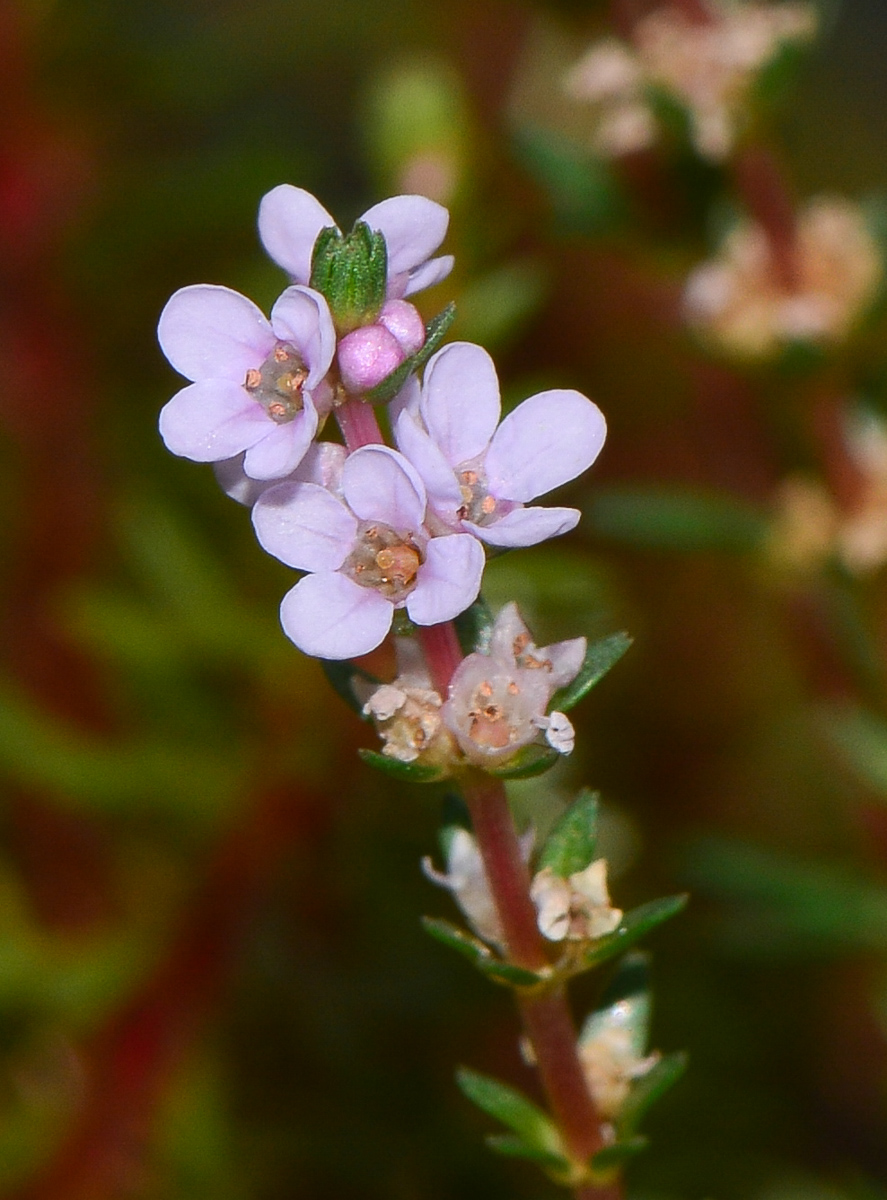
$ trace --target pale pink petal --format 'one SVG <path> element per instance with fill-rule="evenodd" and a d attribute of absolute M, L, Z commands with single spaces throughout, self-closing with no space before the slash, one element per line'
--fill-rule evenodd
<path fill-rule="evenodd" d="M 191 384 L 174 395 L 161 410 L 159 422 L 161 436 L 169 451 L 199 462 L 213 462 L 231 457 L 252 446 L 267 434 L 271 422 L 262 408 L 239 384 L 221 379 L 214 379 Z"/>
<path fill-rule="evenodd" d="M 515 655 L 514 648 L 517 641 L 529 643 L 532 639 L 515 601 L 510 601 L 503 606 L 496 618 L 491 632 L 489 650 L 490 655 L 505 663 L 510 670 Z"/>
<path fill-rule="evenodd" d="M 313 248 L 318 235 L 323 228 L 336 226 L 335 221 L 314 196 L 302 189 L 285 183 L 276 187 L 264 196 L 260 204 L 258 221 L 259 235 L 268 255 L 299 283 L 307 284 L 310 279 Z"/>
<path fill-rule="evenodd" d="M 340 489 L 342 472 L 347 453 L 344 446 L 333 442 L 313 442 L 294 474 L 294 478 L 300 481 L 314 483 L 334 492 Z"/>
<path fill-rule="evenodd" d="M 431 259 L 405 277 L 398 277 L 404 280 L 403 290 L 396 293 L 392 290 L 389 280 L 389 295 L 406 297 L 433 286 L 445 279 L 451 273 L 455 261 L 453 255 L 445 255 Z"/>
<path fill-rule="evenodd" d="M 399 531 L 415 531 L 421 528 L 424 517 L 426 500 L 424 485 L 416 471 L 400 453 L 383 446 L 366 446 L 355 451 L 347 458 L 343 469 L 342 486 L 344 495 L 353 512 L 361 519 L 381 521 Z"/>
<path fill-rule="evenodd" d="M 408 377 L 403 387 L 388 404 L 388 411 L 389 421 L 393 428 L 403 411 L 407 411 L 418 420 L 420 419 L 420 404 L 421 388 L 417 375 L 413 374 Z"/>
<path fill-rule="evenodd" d="M 213 468 L 216 479 L 220 487 L 228 496 L 244 506 L 251 507 L 268 487 L 276 485 L 272 482 L 252 480 L 243 469 L 243 453 L 214 463 Z"/>
<path fill-rule="evenodd" d="M 304 456 L 317 430 L 318 422 L 317 414 L 309 396 L 303 394 L 303 410 L 288 423 L 277 425 L 269 420 L 270 428 L 265 437 L 248 449 L 244 461 L 244 470 L 250 477 L 261 480 L 280 479 L 294 471 Z"/>
<path fill-rule="evenodd" d="M 587 650 L 587 640 L 583 636 L 539 648 L 538 657 L 551 663 L 552 670 L 549 679 L 552 690 L 564 686 L 575 678 L 584 663 Z"/>
<path fill-rule="evenodd" d="M 444 239 L 449 221 L 449 213 L 444 207 L 426 197 L 415 195 L 403 195 L 387 199 L 367 210 L 361 218 L 371 229 L 382 233 L 385 238 L 388 256 L 388 277 L 412 272 L 426 262 Z"/>
<path fill-rule="evenodd" d="M 489 545 L 500 547 L 518 547 L 535 545 L 550 538 L 562 535 L 575 527 L 580 518 L 580 511 L 572 508 L 542 507 L 519 507 L 488 526 L 481 526 L 467 521 L 463 522 L 463 527 Z"/>
<path fill-rule="evenodd" d="M 427 543 L 425 563 L 419 569 L 417 586 L 407 599 L 406 605 L 409 616 L 418 625 L 432 625 L 453 619 L 471 605 L 479 594 L 485 559 L 483 549 L 475 538 L 466 533 L 433 538 Z"/>
<path fill-rule="evenodd" d="M 501 410 L 498 380 L 492 359 L 484 349 L 471 343 L 457 342 L 446 346 L 431 358 L 425 370 L 420 408 L 427 430 L 453 468 L 484 453 L 494 434 Z"/>
<path fill-rule="evenodd" d="M 277 300 L 271 312 L 271 325 L 278 338 L 293 344 L 299 349 L 309 373 L 305 386 L 309 391 L 315 387 L 329 370 L 336 349 L 336 333 L 326 300 L 318 292 L 306 287 L 294 286 L 285 290 Z"/>
<path fill-rule="evenodd" d="M 256 501 L 252 517 L 258 540 L 265 550 L 289 566 L 304 570 L 337 570 L 353 548 L 358 523 L 343 503 L 323 488 L 313 484 L 286 482 L 267 489 Z"/>
<path fill-rule="evenodd" d="M 323 572 L 306 576 L 284 597 L 280 611 L 282 626 L 287 635 L 306 654 L 333 660 L 354 658 L 369 652 L 381 644 L 390 629 L 394 608 L 391 602 L 372 589 L 362 587 L 343 575 L 333 572 Z"/>
<path fill-rule="evenodd" d="M 552 390 L 530 397 L 505 418 L 494 435 L 485 459 L 485 468 L 490 492 L 498 498 L 527 502 L 576 477 L 588 468 L 599 454 L 606 436 L 606 421 L 596 405 L 574 390 Z"/>
<path fill-rule="evenodd" d="M 213 285 L 194 285 L 178 290 L 169 300 L 162 311 L 158 325 L 158 339 L 164 354 L 175 369 L 190 380 L 224 379 L 243 384 L 248 369 L 259 367 L 272 349 L 275 338 L 269 322 L 259 308 L 248 298 L 229 288 Z"/>
<path fill-rule="evenodd" d="M 398 449 L 413 465 L 425 484 L 429 504 L 446 519 L 457 520 L 455 513 L 464 501 L 455 473 L 435 443 L 416 423 L 408 413 L 404 412 L 396 422 L 395 433 Z"/>
<path fill-rule="evenodd" d="M 378 323 L 382 325 L 395 337 L 407 357 L 413 355 L 424 345 L 426 338 L 425 326 L 421 316 L 415 306 L 401 299 L 391 299 L 384 304 L 377 319 Z"/>

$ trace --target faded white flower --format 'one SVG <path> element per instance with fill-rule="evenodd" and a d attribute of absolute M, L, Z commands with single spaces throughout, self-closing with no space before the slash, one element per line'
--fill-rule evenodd
<path fill-rule="evenodd" d="M 657 1052 L 646 1055 L 637 1053 L 633 1031 L 619 1021 L 617 1012 L 614 1022 L 594 1028 L 588 1036 L 583 1032 L 578 1049 L 583 1071 L 597 1110 L 602 1117 L 611 1120 L 617 1116 L 627 1098 L 633 1082 L 649 1072 L 662 1056 Z M 623 1000 L 622 1005 L 627 1007 L 628 1002 Z"/>
<path fill-rule="evenodd" d="M 363 713 L 372 717 L 383 744 L 382 754 L 405 763 L 413 763 L 421 757 L 423 763 L 445 766 L 459 756 L 454 741 L 441 716 L 442 699 L 433 686 L 419 645 L 412 638 L 397 638 L 395 643 L 399 674 L 392 683 L 384 684 L 371 691 L 364 685 L 361 698 L 366 697 Z"/>
<path fill-rule="evenodd" d="M 606 880 L 607 865 L 605 859 L 598 859 L 582 871 L 563 879 L 546 866 L 534 876 L 531 887 L 531 897 L 537 910 L 539 930 L 550 941 L 574 940 L 591 940 L 613 932 L 619 925 L 622 918 L 622 910 L 611 906 Z"/>

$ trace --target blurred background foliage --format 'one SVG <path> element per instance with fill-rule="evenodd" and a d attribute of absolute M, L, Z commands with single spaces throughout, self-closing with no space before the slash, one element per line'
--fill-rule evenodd
<path fill-rule="evenodd" d="M 679 155 L 651 190 L 584 151 L 580 115 L 558 94 L 558 76 L 608 20 L 604 5 L 580 0 L 358 3 L 354 0 L 7 0 L 0 10 L 0 484 L 4 663 L 0 677 L 0 761 L 4 796 L 0 858 L 0 1194 L 25 1200 L 374 1200 L 548 1196 L 532 1171 L 491 1158 L 481 1143 L 488 1126 L 458 1095 L 452 1073 L 460 1061 L 532 1088 L 506 998 L 420 933 L 420 912 L 450 915 L 417 866 L 433 847 L 442 796 L 395 785 L 358 764 L 354 750 L 372 739 L 278 630 L 276 612 L 289 573 L 255 546 L 246 514 L 218 492 L 211 471 L 168 456 L 155 433 L 158 408 L 178 384 L 155 347 L 156 315 L 173 289 L 195 281 L 226 283 L 268 305 L 284 282 L 257 245 L 254 214 L 262 193 L 283 180 L 311 189 L 344 224 L 391 192 L 423 190 L 450 205 L 454 276 L 420 301 L 426 317 L 456 298 L 455 337 L 480 341 L 495 354 L 511 402 L 542 386 L 578 386 L 606 411 L 611 435 L 600 464 L 569 496 L 587 515 L 574 536 L 491 565 L 488 599 L 517 599 L 541 640 L 630 629 L 635 648 L 577 714 L 577 753 L 554 775 L 514 787 L 519 810 L 550 813 L 582 782 L 601 788 L 617 904 L 691 888 L 691 909 L 655 938 L 655 1045 L 690 1051 L 691 1071 L 650 1123 L 655 1148 L 630 1171 L 631 1197 L 874 1200 L 887 1194 L 887 593 L 883 570 L 857 582 L 838 570 L 792 574 L 765 553 L 774 486 L 811 456 L 807 419 L 819 384 L 809 370 L 736 371 L 703 356 L 678 321 L 679 287 L 703 252 L 726 187 L 717 172 Z M 886 12 L 880 0 L 847 0 L 822 40 L 780 89 L 775 131 L 799 192 L 887 193 Z M 876 379 L 887 359 L 883 320 L 863 333 L 859 354 Z"/>

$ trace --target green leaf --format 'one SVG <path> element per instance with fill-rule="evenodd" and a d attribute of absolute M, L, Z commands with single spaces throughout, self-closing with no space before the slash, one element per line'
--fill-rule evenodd
<path fill-rule="evenodd" d="M 486 769 L 488 773 L 502 780 L 513 780 L 531 778 L 545 773 L 560 760 L 561 755 L 553 749 L 531 745 L 524 748 L 501 767 L 491 767 Z"/>
<path fill-rule="evenodd" d="M 655 928 L 681 911 L 686 905 L 689 896 L 685 894 L 655 900 L 632 910 L 625 914 L 619 927 L 611 933 L 597 940 L 587 953 L 585 959 L 587 966 L 596 966 L 622 953 Z"/>
<path fill-rule="evenodd" d="M 686 1070 L 688 1058 L 684 1052 L 677 1052 L 663 1057 L 644 1075 L 635 1081 L 623 1105 L 618 1117 L 617 1126 L 620 1138 L 631 1138 L 648 1111 L 681 1077 Z"/>
<path fill-rule="evenodd" d="M 542 262 L 528 257 L 507 263 L 476 279 L 463 288 L 459 298 L 459 315 L 457 335 L 460 339 L 478 343 L 489 349 L 510 341 L 517 337 L 528 319 L 541 304 L 546 290 L 546 271 Z"/>
<path fill-rule="evenodd" d="M 532 987 L 546 980 L 546 976 L 519 967 L 512 964 L 503 962 L 497 959 L 492 958 L 486 962 L 478 962 L 478 967 L 485 976 L 495 982 L 512 987 Z"/>
<path fill-rule="evenodd" d="M 534 1162 L 556 1179 L 570 1177 L 571 1165 L 565 1158 L 542 1149 L 531 1146 L 515 1135 L 503 1134 L 501 1135 L 488 1135 L 485 1140 L 490 1149 L 503 1156 L 527 1159 Z"/>
<path fill-rule="evenodd" d="M 439 767 L 416 763 L 407 763 L 370 750 L 361 748 L 358 752 L 359 757 L 366 763 L 372 767 L 395 778 L 416 783 L 434 782 L 444 777 L 444 771 Z"/>
<path fill-rule="evenodd" d="M 365 720 L 370 718 L 363 712 L 364 707 L 354 690 L 354 680 L 359 679 L 369 684 L 380 686 L 380 681 L 370 674 L 346 660 L 330 660 L 320 659 L 320 665 L 328 681 L 335 692 L 354 711 Z"/>
<path fill-rule="evenodd" d="M 479 967 L 484 960 L 489 960 L 492 956 L 488 947 L 477 938 L 447 920 L 439 918 L 423 917 L 420 922 L 428 934 L 444 945 L 452 949 Z"/>
<path fill-rule="evenodd" d="M 593 1172 L 600 1175 L 609 1175 L 619 1169 L 628 1161 L 647 1148 L 648 1144 L 648 1139 L 642 1136 L 635 1136 L 623 1141 L 619 1141 L 597 1152 L 590 1161 L 590 1165 Z"/>
<path fill-rule="evenodd" d="M 426 326 L 426 339 L 420 350 L 414 355 L 408 358 L 394 371 L 373 388 L 367 391 L 366 399 L 372 403 L 384 403 L 392 399 L 400 390 L 410 375 L 421 368 L 439 347 L 455 317 L 455 304 L 451 303 L 431 320 Z"/>
<path fill-rule="evenodd" d="M 598 235 L 611 230 L 621 223 L 629 210 L 626 195 L 610 165 L 600 159 L 582 154 L 574 144 L 550 130 L 526 125 L 517 131 L 514 138 L 514 148 L 516 156 L 547 192 L 557 222 L 565 232 L 580 232 L 586 235 Z"/>
<path fill-rule="evenodd" d="M 481 595 L 477 600 L 453 621 L 463 654 L 467 655 L 474 652 L 487 653 L 489 649 L 491 633 L 495 618 L 489 606 Z"/>
<path fill-rule="evenodd" d="M 549 867 L 560 878 L 567 878 L 574 873 L 583 871 L 594 859 L 596 850 L 596 830 L 599 801 L 598 794 L 584 789 L 577 799 L 558 820 L 548 837 L 540 855 L 539 864 L 541 868 Z"/>
<path fill-rule="evenodd" d="M 546 1113 L 515 1089 L 492 1078 L 462 1067 L 455 1077 L 461 1090 L 475 1105 L 507 1126 L 530 1148 L 559 1158 L 563 1158 L 563 1148 L 557 1128 Z"/>
<path fill-rule="evenodd" d="M 879 717 L 860 708 L 849 707 L 825 716 L 827 729 L 834 743 L 843 754 L 850 765 L 869 785 L 887 799 L 887 724 Z"/>
<path fill-rule="evenodd" d="M 760 511 L 728 494 L 705 493 L 667 487 L 621 486 L 596 492 L 589 509 L 590 523 L 598 534 L 643 548 L 685 552 L 718 551 L 729 553 L 752 553 L 762 548 L 768 533 L 768 520 Z"/>
<path fill-rule="evenodd" d="M 641 1060 L 645 1056 L 648 1040 L 652 1001 L 649 985 L 649 955 L 636 951 L 625 956 L 605 992 L 597 1009 L 590 1013 L 583 1024 L 579 1039 L 581 1047 L 607 1038 L 615 1029 L 628 1038 L 631 1053 Z"/>
<path fill-rule="evenodd" d="M 567 712 L 577 704 L 623 656 L 634 641 L 626 632 L 619 632 L 595 642 L 588 647 L 582 667 L 572 682 L 554 694 L 549 705 L 549 711 Z"/>

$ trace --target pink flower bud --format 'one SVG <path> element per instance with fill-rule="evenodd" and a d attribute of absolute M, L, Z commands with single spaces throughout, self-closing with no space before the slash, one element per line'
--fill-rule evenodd
<path fill-rule="evenodd" d="M 404 300 L 394 299 L 386 302 L 379 313 L 378 322 L 393 335 L 407 356 L 415 354 L 425 343 L 426 333 L 423 321 L 416 307 Z"/>
<path fill-rule="evenodd" d="M 338 349 L 338 361 L 343 383 L 349 392 L 362 392 L 372 389 L 400 365 L 407 355 L 394 335 L 382 325 L 375 324 L 359 328 L 348 334 L 340 341 Z"/>

